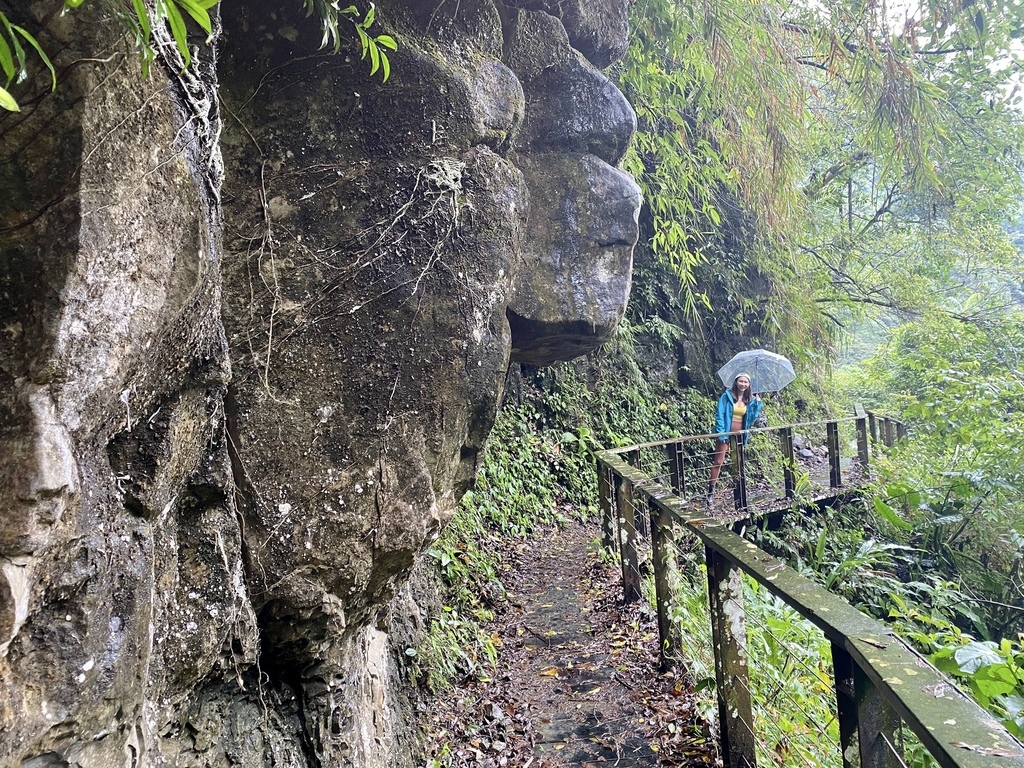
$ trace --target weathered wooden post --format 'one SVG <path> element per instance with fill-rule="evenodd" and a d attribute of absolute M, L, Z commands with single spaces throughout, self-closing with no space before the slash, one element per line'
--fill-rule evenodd
<path fill-rule="evenodd" d="M 721 745 L 724 764 L 727 768 L 750 768 L 755 766 L 755 739 L 750 692 L 742 583 L 739 571 L 710 547 L 705 547 L 709 588 L 709 600 L 715 660 Z"/>
<path fill-rule="evenodd" d="M 896 735 L 900 725 L 899 717 L 845 649 L 837 643 L 832 643 L 832 651 L 835 687 L 837 698 L 843 768 L 895 768 L 904 764 L 895 750 L 897 746 Z"/>
<path fill-rule="evenodd" d="M 673 587 L 676 583 L 676 551 L 672 516 L 666 511 L 659 508 L 651 500 L 650 513 L 652 536 L 652 553 L 655 581 L 656 604 L 660 643 L 660 664 L 662 671 L 672 668 L 682 656 L 682 639 L 676 623 L 672 621 L 671 610 L 673 599 Z"/>
<path fill-rule="evenodd" d="M 602 546 L 605 550 L 614 552 L 618 550 L 616 543 L 614 514 L 615 504 L 612 491 L 611 469 L 605 465 L 601 459 L 597 459 L 596 463 L 597 473 L 598 493 L 601 516 Z"/>
<path fill-rule="evenodd" d="M 779 431 L 780 447 L 783 457 L 784 464 L 783 468 L 785 492 L 785 498 L 790 499 L 795 498 L 796 479 L 795 470 L 795 453 L 794 448 L 792 427 L 781 427 Z"/>
<path fill-rule="evenodd" d="M 903 441 L 907 436 L 907 429 L 905 424 L 901 421 L 896 421 L 896 439 Z"/>
<path fill-rule="evenodd" d="M 743 435 L 730 435 L 730 443 L 731 459 L 734 478 L 734 498 L 735 510 L 746 515 L 748 506 L 743 441 Z"/>
<path fill-rule="evenodd" d="M 629 480 L 615 475 L 616 500 L 621 566 L 622 570 L 624 603 L 628 604 L 637 601 L 640 597 L 640 581 L 639 566 L 636 545 L 636 519 L 632 484 Z"/>
<path fill-rule="evenodd" d="M 886 417 L 883 419 L 884 437 L 884 444 L 888 447 L 892 448 L 895 442 L 894 431 L 894 424 L 892 419 Z"/>
<path fill-rule="evenodd" d="M 623 459 L 632 467 L 642 471 L 640 450 L 639 448 L 627 451 L 622 454 Z M 636 525 L 634 531 L 644 538 L 649 538 L 648 523 L 645 514 L 635 518 Z"/>
<path fill-rule="evenodd" d="M 865 479 L 868 477 L 869 455 L 869 448 L 867 424 L 867 414 L 863 407 L 859 404 L 855 406 L 858 456 L 862 471 L 862 475 Z"/>
<path fill-rule="evenodd" d="M 858 723 L 854 677 L 854 662 L 843 647 L 833 641 L 832 646 L 833 679 L 836 696 L 840 738 L 843 768 L 853 768 L 859 764 Z"/>
<path fill-rule="evenodd" d="M 676 442 L 669 443 L 665 446 L 666 456 L 669 468 L 670 482 L 673 490 L 678 496 L 682 497 L 686 495 L 685 458 L 682 448 L 682 442 Z"/>
<path fill-rule="evenodd" d="M 878 439 L 878 427 L 875 414 L 873 412 L 869 412 L 868 419 L 869 417 L 869 423 L 871 438 L 872 443 L 877 443 Z"/>
<path fill-rule="evenodd" d="M 840 457 L 840 447 L 838 423 L 835 421 L 827 421 L 826 426 L 828 455 L 830 471 L 830 487 L 835 488 L 841 487 L 842 483 Z"/>

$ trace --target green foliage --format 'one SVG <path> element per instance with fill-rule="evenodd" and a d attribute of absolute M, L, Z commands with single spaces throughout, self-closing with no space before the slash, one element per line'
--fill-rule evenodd
<path fill-rule="evenodd" d="M 864 524 L 861 511 L 855 508 L 834 509 L 826 508 L 814 513 L 787 516 L 780 531 L 756 530 L 750 534 L 765 549 L 778 553 L 793 562 L 795 568 L 860 608 L 881 618 L 887 614 L 890 597 L 899 571 L 905 561 L 916 556 L 912 548 L 884 540 L 877 528 Z"/>
<path fill-rule="evenodd" d="M 114 17 L 129 33 L 133 41 L 134 48 L 141 61 L 143 76 L 148 75 L 149 70 L 156 57 L 156 52 L 152 45 L 152 31 L 162 24 L 170 30 L 177 51 L 186 67 L 191 64 L 191 52 L 188 45 L 188 30 L 186 18 L 190 18 L 207 35 L 212 34 L 212 22 L 210 12 L 220 0 L 157 0 L 148 4 L 143 0 L 131 0 L 130 10 L 118 3 L 108 3 L 103 0 L 92 0 L 108 7 Z M 78 8 L 89 0 L 64 0 L 67 8 Z"/>
<path fill-rule="evenodd" d="M 610 445 L 627 444 L 708 427 L 714 404 L 692 392 L 683 393 L 671 385 L 648 380 L 637 361 L 637 346 L 675 333 L 661 322 L 639 327 L 626 321 L 609 347 L 575 364 L 561 364 L 524 376 L 498 415 L 474 489 L 465 495 L 454 518 L 428 552 L 442 581 L 444 605 L 430 620 L 427 637 L 414 654 L 420 682 L 432 689 L 441 690 L 462 675 L 488 675 L 494 639 L 480 627 L 492 616 L 493 605 L 502 593 L 496 554 L 502 537 L 528 536 L 540 525 L 556 524 L 571 516 L 587 518 L 597 513 L 594 450 Z"/>
<path fill-rule="evenodd" d="M 950 675 L 966 688 L 980 705 L 994 712 L 1004 726 L 1016 737 L 1024 736 L 1024 646 L 1021 641 L 1024 635 L 1020 635 L 1014 640 L 1007 638 L 998 641 L 978 641 L 939 620 L 930 619 L 931 631 L 918 630 L 913 634 L 916 641 L 930 653 L 929 660 L 940 670 Z M 919 626 L 922 622 L 921 615 L 910 612 L 900 617 L 915 619 Z"/>
<path fill-rule="evenodd" d="M 103 5 L 132 39 L 133 47 L 141 62 L 143 76 L 147 76 L 156 56 L 152 40 L 153 30 L 165 25 L 169 29 L 184 68 L 191 65 L 191 53 L 188 43 L 188 18 L 207 35 L 212 35 L 213 27 L 210 13 L 220 0 L 130 0 L 130 4 L 103 0 L 91 0 L 96 4 Z M 333 0 L 303 0 L 308 15 L 315 13 L 321 18 L 323 34 L 321 48 L 332 47 L 335 53 L 339 52 L 344 38 L 340 25 L 344 21 L 349 22 L 359 42 L 361 59 L 369 61 L 371 76 L 380 71 L 383 81 L 387 82 L 392 68 L 386 50 L 397 51 L 397 41 L 389 33 L 374 34 L 369 31 L 377 18 L 373 2 L 363 15 L 355 4 L 341 9 Z M 22 82 L 28 78 L 27 60 L 23 42 L 32 47 L 50 73 L 52 90 L 57 86 L 56 70 L 37 39 L 22 27 L 12 22 L 0 11 L 0 66 L 6 78 L 5 87 L 0 87 L 0 110 L 21 111 L 18 103 L 10 91 L 12 84 Z M 80 7 L 90 0 L 64 0 L 65 9 L 72 10 Z"/>
<path fill-rule="evenodd" d="M 745 592 L 744 601 L 748 631 L 748 650 L 755 663 L 750 666 L 753 696 L 759 705 L 755 713 L 756 730 L 760 737 L 758 764 L 785 766 L 798 765 L 837 766 L 843 763 L 835 745 L 839 743 L 838 722 L 834 716 L 834 695 L 830 644 L 824 634 L 787 605 L 771 595 L 753 580 L 744 579 Z"/>
<path fill-rule="evenodd" d="M 682 643 L 685 666 L 693 682 L 693 689 L 697 697 L 698 714 L 704 721 L 714 721 L 717 709 L 715 663 L 708 596 L 707 575 L 702 548 L 696 538 L 691 537 L 677 541 L 678 577 L 672 586 L 671 621 L 677 625 Z"/>
<path fill-rule="evenodd" d="M 974 318 L 990 314 L 1007 285 L 1021 270 L 1021 260 L 1003 226 L 1023 194 L 1020 147 L 1024 138 L 1012 46 L 1021 26 L 1021 9 L 1012 4 L 920 4 L 897 24 L 882 4 L 784 3 L 779 0 L 716 0 L 698 4 L 654 0 L 634 5 L 631 46 L 619 78 L 640 119 L 637 140 L 625 163 L 645 190 L 652 260 L 675 271 L 685 318 L 697 326 L 714 304 L 742 317 L 754 316 L 778 349 L 825 372 L 840 332 L 865 318 L 936 309 Z M 750 274 L 762 275 L 768 286 L 752 292 Z M 645 301 L 645 316 L 675 312 L 666 302 L 664 313 Z M 745 333 L 742 325 L 718 333 Z"/>
<path fill-rule="evenodd" d="M 758 735 L 758 764 L 836 766 L 840 763 L 838 751 L 822 737 L 838 743 L 838 725 L 833 717 L 834 697 L 832 685 L 830 644 L 820 631 L 753 581 L 744 578 L 744 606 L 751 677 L 751 693 L 755 706 L 755 731 Z M 694 536 L 680 542 L 676 560 L 680 565 L 678 578 L 673 586 L 672 621 L 677 624 L 683 645 L 684 663 L 693 681 L 701 718 L 714 721 L 717 710 L 715 668 L 703 549 Z"/>
<path fill-rule="evenodd" d="M 638 114 L 639 131 L 625 165 L 641 185 L 653 219 L 653 237 L 648 244 L 657 260 L 671 267 L 681 281 L 684 308 L 693 317 L 701 306 L 710 308 L 706 290 L 697 284 L 697 269 L 704 261 L 738 195 L 764 220 L 786 219 L 794 198 L 788 175 L 793 172 L 793 135 L 799 131 L 801 118 L 799 95 L 789 71 L 788 56 L 778 45 L 776 18 L 763 3 L 725 1 L 700 5 L 676 3 L 672 0 L 653 0 L 634 6 L 634 35 L 619 79 Z"/>
<path fill-rule="evenodd" d="M 427 633 L 418 647 L 407 649 L 406 653 L 411 663 L 414 678 L 431 692 L 438 693 L 449 689 L 455 681 L 468 676 L 486 677 L 489 669 L 496 663 L 500 641 L 496 635 L 488 635 L 480 626 L 494 616 L 482 608 L 471 608 L 466 614 L 454 606 L 444 605 L 430 616 Z"/>
<path fill-rule="evenodd" d="M 978 600 L 959 578 L 951 581 L 933 573 L 921 573 L 926 566 L 928 552 L 876 540 L 881 531 L 864 521 L 861 511 L 850 509 L 825 511 L 820 515 L 788 520 L 780 533 L 756 532 L 762 547 L 790 556 L 804 573 L 890 625 L 903 637 L 917 646 L 942 671 L 948 673 L 970 692 L 979 704 L 993 712 L 1014 736 L 1024 734 L 1024 659 L 1023 634 L 995 641 L 974 639 L 991 635 L 990 622 Z M 909 764 L 925 766 L 933 764 L 920 746 L 909 749 Z"/>
<path fill-rule="evenodd" d="M 573 409 L 561 409 L 562 416 L 576 418 L 591 429 L 597 442 L 603 447 L 623 446 L 653 441 L 676 435 L 705 433 L 713 422 L 714 402 L 693 390 L 680 388 L 670 381 L 658 380 L 648 373 L 651 363 L 666 365 L 664 356 L 671 353 L 670 343 L 677 333 L 672 326 L 662 321 L 646 318 L 640 322 L 624 317 L 610 342 L 592 355 L 580 371 L 568 364 L 552 370 L 544 376 L 562 378 L 569 386 L 575 380 L 580 393 L 578 402 Z M 668 365 L 674 366 L 674 357 L 669 356 Z M 581 372 L 590 380 L 582 380 Z"/>
<path fill-rule="evenodd" d="M 390 75 L 390 63 L 384 49 L 393 51 L 397 50 L 397 41 L 389 34 L 372 35 L 369 30 L 376 18 L 375 5 L 371 2 L 368 9 L 362 17 L 356 5 L 351 5 L 341 8 L 336 0 L 303 0 L 308 15 L 316 14 L 321 21 L 322 27 L 321 49 L 331 47 L 335 53 L 340 52 L 343 36 L 340 31 L 341 20 L 346 20 L 352 24 L 360 44 L 361 59 L 370 59 L 370 74 L 375 75 L 379 69 L 382 74 L 382 79 L 385 83 Z"/>
<path fill-rule="evenodd" d="M 56 74 L 53 64 L 36 39 L 21 26 L 11 23 L 5 14 L 0 11 L 0 66 L 6 78 L 5 87 L 0 87 L 0 108 L 9 111 L 20 112 L 20 107 L 9 91 L 12 83 L 24 81 L 28 77 L 26 52 L 22 43 L 27 43 L 37 54 L 50 73 L 51 77 L 51 87 L 56 89 Z"/>
<path fill-rule="evenodd" d="M 907 566 L 911 579 L 935 572 L 961 581 L 964 589 L 980 603 L 984 618 L 982 636 L 998 638 L 1024 629 L 1024 612 L 1018 608 L 1024 595 L 1024 577 L 1022 573 L 1024 517 L 1024 379 L 1020 374 L 1019 351 L 1024 343 L 1024 322 L 1019 314 L 1008 314 L 983 321 L 952 320 L 945 314 L 932 314 L 894 329 L 887 345 L 874 357 L 844 374 L 842 388 L 900 411 L 910 426 L 911 437 L 887 458 L 877 461 L 881 483 L 872 508 L 893 538 L 915 547 L 922 555 Z"/>

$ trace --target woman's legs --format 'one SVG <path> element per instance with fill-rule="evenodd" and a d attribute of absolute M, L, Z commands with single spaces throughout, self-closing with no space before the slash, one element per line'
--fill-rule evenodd
<path fill-rule="evenodd" d="M 730 441 L 716 441 L 707 496 L 705 501 L 706 505 L 710 505 L 711 499 L 723 465 L 725 457 L 729 450 Z M 737 432 L 742 429 L 742 420 L 733 420 L 730 431 Z"/>
<path fill-rule="evenodd" d="M 716 443 L 711 470 L 709 489 L 709 495 L 712 493 L 719 477 L 722 466 L 723 466 L 725 457 L 729 449 L 729 441 L 716 441 Z"/>

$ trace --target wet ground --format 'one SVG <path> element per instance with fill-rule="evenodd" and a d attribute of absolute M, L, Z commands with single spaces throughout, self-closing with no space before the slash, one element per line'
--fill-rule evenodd
<path fill-rule="evenodd" d="M 501 644 L 497 666 L 482 679 L 466 680 L 457 690 L 437 701 L 432 720 L 438 764 L 456 766 L 521 766 L 525 768 L 614 765 L 626 768 L 666 765 L 713 765 L 715 758 L 684 671 L 659 671 L 656 621 L 651 610 L 642 605 L 622 606 L 618 567 L 602 560 L 597 550 L 598 525 L 573 524 L 544 531 L 536 538 L 512 542 L 504 554 L 502 580 L 509 592 L 492 630 Z"/>

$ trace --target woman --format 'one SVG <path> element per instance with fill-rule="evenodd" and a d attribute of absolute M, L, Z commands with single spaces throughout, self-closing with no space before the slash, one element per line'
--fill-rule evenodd
<path fill-rule="evenodd" d="M 724 391 L 718 402 L 715 421 L 716 443 L 708 491 L 705 501 L 705 506 L 710 506 L 717 481 L 729 447 L 729 436 L 721 433 L 736 432 L 749 429 L 761 413 L 762 403 L 760 395 L 753 395 L 751 391 L 751 380 L 748 373 L 740 373 L 735 379 L 731 388 Z M 743 446 L 749 438 L 749 433 L 743 436 Z"/>

